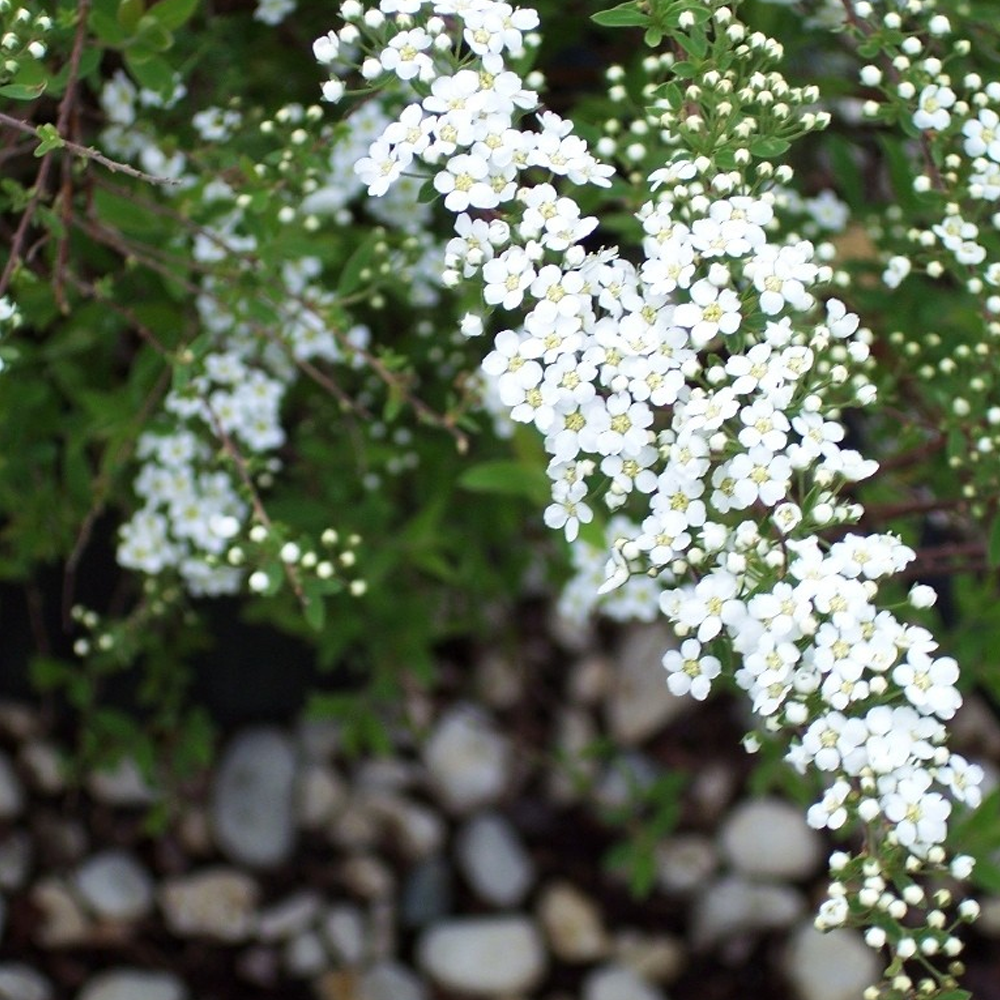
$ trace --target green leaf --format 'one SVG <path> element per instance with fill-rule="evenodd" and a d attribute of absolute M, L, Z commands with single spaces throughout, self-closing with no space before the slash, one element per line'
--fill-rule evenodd
<path fill-rule="evenodd" d="M 825 139 L 824 148 L 830 160 L 838 191 L 855 211 L 861 210 L 865 203 L 865 183 L 855 157 L 857 147 L 844 136 L 830 133 Z"/>
<path fill-rule="evenodd" d="M 995 568 L 1000 566 L 1000 513 L 994 519 L 990 530 L 987 553 L 988 563 L 991 568 Z"/>
<path fill-rule="evenodd" d="M 360 288 L 368 278 L 362 278 L 362 273 L 372 263 L 374 256 L 375 238 L 373 237 L 363 242 L 348 259 L 343 268 L 338 285 L 337 292 L 340 297 L 348 296 Z"/>
<path fill-rule="evenodd" d="M 128 197 L 128 193 L 124 192 L 120 195 L 100 186 L 93 191 L 93 203 L 96 215 L 102 222 L 129 234 L 147 234 L 159 231 L 163 226 L 152 213 L 139 207 Z"/>
<path fill-rule="evenodd" d="M 172 31 L 180 27 L 188 21 L 198 8 L 200 0 L 162 0 L 147 11 L 149 16 L 156 19 L 163 28 Z"/>
<path fill-rule="evenodd" d="M 673 76 L 683 79 L 692 79 L 700 73 L 700 69 L 690 62 L 684 61 L 675 63 L 672 67 L 670 71 Z"/>
<path fill-rule="evenodd" d="M 954 458 L 959 458 L 964 459 L 968 453 L 968 443 L 965 435 L 958 428 L 954 428 L 947 434 L 946 445 L 946 453 L 949 459 Z"/>
<path fill-rule="evenodd" d="M 131 74 L 142 87 L 155 91 L 161 95 L 167 95 L 172 92 L 174 85 L 174 69 L 163 59 L 154 53 L 144 49 L 130 49 L 125 52 L 125 61 Z"/>
<path fill-rule="evenodd" d="M 325 622 L 325 603 L 321 596 L 315 595 L 308 599 L 304 607 L 304 617 L 307 623 L 314 631 L 319 632 L 323 629 Z"/>
<path fill-rule="evenodd" d="M 594 14 L 591 19 L 596 23 L 604 27 L 644 27 L 650 24 L 651 19 L 648 14 L 641 12 L 635 0 L 631 0 L 614 8 Z"/>
<path fill-rule="evenodd" d="M 44 80 L 38 83 L 29 85 L 12 83 L 0 87 L 0 96 L 16 100 L 33 100 L 40 96 L 46 89 L 47 82 Z"/>
<path fill-rule="evenodd" d="M 893 187 L 896 203 L 906 212 L 912 212 L 920 207 L 921 199 L 913 190 L 913 181 L 916 173 L 907 146 L 907 140 L 880 134 L 879 141 L 888 163 L 889 172 Z"/>
<path fill-rule="evenodd" d="M 679 85 L 674 82 L 668 82 L 661 85 L 656 89 L 655 96 L 657 100 L 666 102 L 671 108 L 676 109 L 682 106 L 684 100 L 683 93 Z"/>
<path fill-rule="evenodd" d="M 129 36 L 134 34 L 145 12 L 145 5 L 144 0 L 120 0 L 117 12 L 117 21 Z"/>
<path fill-rule="evenodd" d="M 971 1000 L 973 994 L 969 991 L 961 989 L 954 989 L 946 992 L 935 994 L 936 1000 Z"/>
<path fill-rule="evenodd" d="M 522 496 L 539 504 L 548 501 L 550 490 L 548 478 L 542 470 L 509 460 L 497 460 L 477 464 L 464 471 L 458 480 L 459 485 L 470 492 L 476 492 L 499 495 Z"/>
<path fill-rule="evenodd" d="M 39 145 L 34 152 L 34 156 L 39 157 L 43 156 L 52 151 L 63 147 L 65 143 L 54 125 L 49 122 L 38 127 L 37 134 L 41 141 Z"/>
<path fill-rule="evenodd" d="M 765 159 L 771 159 L 783 155 L 790 147 L 790 141 L 778 137 L 762 136 L 751 141 L 749 148 L 752 155 Z"/>
<path fill-rule="evenodd" d="M 88 24 L 91 30 L 104 45 L 114 48 L 118 48 L 122 46 L 128 37 L 118 20 L 104 11 L 95 8 L 91 12 L 88 20 Z"/>
<path fill-rule="evenodd" d="M 144 15 L 139 22 L 136 34 L 136 43 L 145 49 L 160 52 L 168 51 L 173 44 L 173 35 L 155 18 L 150 15 Z"/>
<path fill-rule="evenodd" d="M 703 30 L 699 29 L 695 29 L 689 34 L 679 34 L 675 36 L 676 40 L 690 55 L 699 60 L 705 59 L 708 49 L 708 40 Z"/>

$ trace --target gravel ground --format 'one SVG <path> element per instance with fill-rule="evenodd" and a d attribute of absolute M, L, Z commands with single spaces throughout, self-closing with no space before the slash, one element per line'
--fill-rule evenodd
<path fill-rule="evenodd" d="M 828 844 L 805 826 L 801 811 L 763 789 L 739 743 L 747 721 L 741 703 L 724 695 L 699 704 L 668 695 L 658 661 L 668 637 L 653 627 L 618 632 L 601 652 L 593 639 L 570 650 L 555 639 L 529 639 L 509 656 L 490 651 L 455 653 L 443 663 L 437 691 L 407 696 L 390 757 L 361 760 L 344 757 L 335 725 L 279 720 L 229 731 L 213 769 L 188 785 L 168 829 L 153 836 L 145 823 L 155 793 L 128 767 L 78 788 L 67 785 L 59 768 L 67 734 L 49 730 L 26 702 L 0 704 L 0 999 L 21 1000 L 455 1000 L 478 997 L 506 1000 L 858 1000 L 871 955 L 854 934 L 822 937 L 809 930 L 813 907 L 822 895 Z M 987 907 L 987 919 L 969 947 L 967 984 L 980 1000 L 1000 998 L 1000 906 Z M 968 753 L 989 764 L 1000 744 L 1000 725 L 974 697 L 956 727 Z M 607 862 L 630 833 L 652 891 L 639 900 Z M 664 831 L 651 837 L 635 819 L 659 809 Z"/>

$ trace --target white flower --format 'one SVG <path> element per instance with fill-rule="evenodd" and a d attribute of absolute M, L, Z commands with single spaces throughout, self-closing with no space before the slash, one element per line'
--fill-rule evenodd
<path fill-rule="evenodd" d="M 487 304 L 494 305 L 498 304 L 508 311 L 518 307 L 522 301 L 525 292 L 535 279 L 536 272 L 528 255 L 521 247 L 513 246 L 506 250 L 498 257 L 486 263 L 483 269 L 483 278 L 485 283 L 484 298 Z"/>
<path fill-rule="evenodd" d="M 951 804 L 938 793 L 928 791 L 932 779 L 923 769 L 914 769 L 911 775 L 903 778 L 897 782 L 894 791 L 881 797 L 882 810 L 886 817 L 895 824 L 895 831 L 900 843 L 915 853 L 924 855 L 930 846 L 944 841 L 947 831 L 947 819 L 951 811 Z"/>
<path fill-rule="evenodd" d="M 950 753 L 947 765 L 939 769 L 936 776 L 938 780 L 948 788 L 957 800 L 965 803 L 973 809 L 978 807 L 982 800 L 981 784 L 984 777 L 983 768 L 976 764 L 971 763 L 959 754 Z"/>
<path fill-rule="evenodd" d="M 943 657 L 933 660 L 925 654 L 910 650 L 905 661 L 899 664 L 893 671 L 893 680 L 903 688 L 908 701 L 921 713 L 936 715 L 944 720 L 952 719 L 963 700 L 955 685 L 960 674 L 956 661 L 950 657 Z"/>
<path fill-rule="evenodd" d="M 369 196 L 379 197 L 385 194 L 393 182 L 401 175 L 403 170 L 409 163 L 408 159 L 398 157 L 395 150 L 384 140 L 379 139 L 372 143 L 366 156 L 359 160 L 353 169 L 359 178 L 367 187 Z"/>
<path fill-rule="evenodd" d="M 587 491 L 584 482 L 577 482 L 568 486 L 557 495 L 553 493 L 553 503 L 547 507 L 544 513 L 544 521 L 547 526 L 554 529 L 563 528 L 567 541 L 572 542 L 577 538 L 580 525 L 588 523 L 593 519 L 593 513 L 583 501 Z"/>
<path fill-rule="evenodd" d="M 313 42 L 313 51 L 315 59 L 321 64 L 328 65 L 334 62 L 338 58 L 340 45 L 338 34 L 334 31 L 330 31 L 325 35 L 318 38 Z"/>
<path fill-rule="evenodd" d="M 733 334 L 739 327 L 741 319 L 739 296 L 731 289 L 720 289 L 703 278 L 692 285 L 689 292 L 692 301 L 678 305 L 673 314 L 673 322 L 690 330 L 693 345 L 698 348 L 705 346 L 718 334 Z"/>
<path fill-rule="evenodd" d="M 695 699 L 701 701 L 706 699 L 711 689 L 711 682 L 721 673 L 721 663 L 715 656 L 703 655 L 701 645 L 697 640 L 688 638 L 682 643 L 679 650 L 668 650 L 664 655 L 662 661 L 668 672 L 667 684 L 673 694 L 679 696 L 688 694 Z"/>
<path fill-rule="evenodd" d="M 677 621 L 691 629 L 696 629 L 699 642 L 706 642 L 714 638 L 721 632 L 724 625 L 737 621 L 743 614 L 743 605 L 738 599 L 739 586 L 737 578 L 732 574 L 722 570 L 717 570 L 697 583 L 693 588 L 682 591 L 680 603 L 677 612 Z"/>
<path fill-rule="evenodd" d="M 951 117 L 947 109 L 953 106 L 957 97 L 950 87 L 933 84 L 929 84 L 922 89 L 918 103 L 918 109 L 913 115 L 913 122 L 920 130 L 929 130 L 942 131 L 950 125 Z"/>
<path fill-rule="evenodd" d="M 453 212 L 464 212 L 470 207 L 482 209 L 494 208 L 500 204 L 501 199 L 488 180 L 489 166 L 482 157 L 471 154 L 460 154 L 450 158 L 446 165 L 446 169 L 437 173 L 434 178 L 434 188 L 445 196 L 444 203 L 446 208 Z"/>
<path fill-rule="evenodd" d="M 967 154 L 971 157 L 987 156 L 995 162 L 1000 162 L 1000 117 L 992 108 L 981 108 L 976 119 L 970 119 L 965 122 L 962 129 L 962 133 L 965 137 L 964 148 Z"/>
<path fill-rule="evenodd" d="M 745 266 L 745 272 L 753 279 L 754 285 L 760 293 L 760 306 L 767 315 L 775 315 L 785 307 L 786 303 L 799 310 L 804 310 L 812 306 L 813 298 L 804 290 L 816 280 L 817 268 L 812 262 L 813 246 L 806 240 L 796 244 L 779 247 L 768 244 L 760 248 Z"/>
<path fill-rule="evenodd" d="M 494 342 L 495 348 L 482 362 L 483 370 L 496 379 L 501 401 L 508 406 L 514 406 L 523 400 L 525 391 L 538 385 L 542 378 L 542 366 L 525 353 L 524 338 L 512 330 L 507 329 L 497 334 Z"/>

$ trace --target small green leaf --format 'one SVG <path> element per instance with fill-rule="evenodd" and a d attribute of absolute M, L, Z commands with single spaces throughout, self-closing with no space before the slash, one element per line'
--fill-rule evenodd
<path fill-rule="evenodd" d="M 542 504 L 548 500 L 550 492 L 549 480 L 541 469 L 527 466 L 515 461 L 505 460 L 497 460 L 478 464 L 467 469 L 459 478 L 458 482 L 464 489 L 474 492 L 500 495 L 521 496 Z"/>
<path fill-rule="evenodd" d="M 167 95 L 172 92 L 174 85 L 174 70 L 163 58 L 148 50 L 131 48 L 125 52 L 125 61 L 131 74 L 141 86 L 154 91 L 163 96 Z"/>
<path fill-rule="evenodd" d="M 35 157 L 41 157 L 56 149 L 62 148 L 65 144 L 63 139 L 59 134 L 55 126 L 49 122 L 38 127 L 37 134 L 41 141 L 39 145 L 34 152 Z"/>
<path fill-rule="evenodd" d="M 973 994 L 969 991 L 961 989 L 955 989 L 942 993 L 936 994 L 936 1000 L 971 1000 Z"/>
<path fill-rule="evenodd" d="M 771 159 L 783 155 L 790 147 L 789 141 L 778 137 L 762 136 L 751 141 L 749 148 L 752 155 L 765 159 Z"/>
<path fill-rule="evenodd" d="M 650 16 L 640 10 L 635 0 L 631 0 L 614 8 L 594 14 L 591 19 L 596 23 L 604 27 L 646 27 L 650 22 Z"/>
<path fill-rule="evenodd" d="M 1000 513 L 994 519 L 990 530 L 987 553 L 988 561 L 990 567 L 995 568 L 1000 565 Z"/>
<path fill-rule="evenodd" d="M 964 459 L 968 453 L 968 442 L 965 435 L 958 428 L 954 428 L 947 434 L 946 447 L 946 453 L 949 459 L 954 458 L 959 458 Z"/>
<path fill-rule="evenodd" d="M 338 283 L 337 293 L 341 297 L 346 297 L 360 288 L 367 279 L 362 277 L 363 272 L 369 267 L 374 257 L 375 238 L 371 238 L 365 241 L 358 247 L 345 264 Z"/>
<path fill-rule="evenodd" d="M 656 90 L 655 94 L 656 100 L 666 102 L 668 106 L 674 109 L 680 108 L 684 100 L 683 93 L 679 85 L 674 82 L 668 82 L 660 85 Z"/>
<path fill-rule="evenodd" d="M 17 84 L 13 83 L 0 86 L 0 96 L 16 100 L 33 100 L 40 96 L 46 89 L 47 82 L 43 80 L 35 84 Z"/>
<path fill-rule="evenodd" d="M 325 623 L 325 603 L 321 596 L 315 595 L 308 599 L 304 606 L 304 617 L 308 625 L 316 632 L 321 632 Z"/>
<path fill-rule="evenodd" d="M 138 25 L 136 35 L 136 43 L 144 49 L 159 52 L 164 52 L 170 49 L 173 43 L 172 33 L 168 30 L 155 18 L 150 15 L 144 15 Z"/>
<path fill-rule="evenodd" d="M 679 34 L 675 36 L 677 42 L 692 56 L 696 59 L 700 60 L 704 59 L 707 54 L 708 48 L 708 40 L 703 29 L 695 29 L 689 34 Z"/>
<path fill-rule="evenodd" d="M 148 16 L 156 19 L 163 28 L 172 31 L 180 27 L 188 21 L 198 8 L 200 0 L 161 0 L 148 10 Z"/>
<path fill-rule="evenodd" d="M 145 5 L 144 0 L 120 0 L 117 12 L 117 21 L 129 36 L 134 34 L 145 12 Z"/>
<path fill-rule="evenodd" d="M 698 67 L 687 61 L 676 62 L 672 67 L 670 71 L 672 75 L 678 78 L 685 79 L 693 78 L 698 75 L 700 71 Z"/>
<path fill-rule="evenodd" d="M 130 234 L 147 234 L 159 231 L 163 227 L 157 217 L 147 210 L 141 208 L 124 192 L 120 195 L 103 188 L 97 188 L 93 195 L 93 202 L 97 216 L 101 221 Z"/>

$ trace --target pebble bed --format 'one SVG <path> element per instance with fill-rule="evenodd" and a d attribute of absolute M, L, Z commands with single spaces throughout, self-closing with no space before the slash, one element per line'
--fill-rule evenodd
<path fill-rule="evenodd" d="M 157 795 L 129 762 L 71 788 L 63 777 L 64 751 L 32 707 L 0 703 L 0 1000 L 594 1000 L 856 1000 L 880 970 L 877 959 L 853 930 L 821 935 L 811 927 L 831 845 L 806 825 L 801 809 L 768 791 L 754 795 L 752 768 L 738 744 L 747 721 L 739 702 L 720 696 L 703 705 L 669 694 L 659 660 L 670 639 L 658 626 L 641 626 L 622 631 L 605 655 L 581 641 L 553 667 L 552 650 L 524 650 L 517 662 L 491 650 L 471 670 L 445 666 L 441 691 L 411 694 L 391 728 L 394 751 L 384 758 L 348 759 L 336 726 L 325 722 L 248 726 L 228 735 L 210 772 L 186 789 L 167 831 L 152 836 L 143 823 Z M 675 826 L 649 847 L 651 894 L 638 900 L 604 859 L 642 808 L 643 792 L 679 768 L 686 773 Z M 969 956 L 969 981 L 979 1000 L 1000 997 L 1000 961 L 990 943 L 1000 936 L 1000 900 L 985 899 L 983 920 Z M 1000 727 L 988 707 L 973 695 L 956 720 L 956 743 L 995 775 L 1000 753 Z"/>

